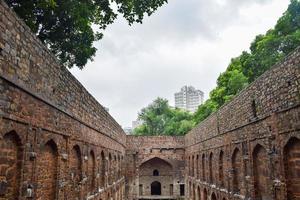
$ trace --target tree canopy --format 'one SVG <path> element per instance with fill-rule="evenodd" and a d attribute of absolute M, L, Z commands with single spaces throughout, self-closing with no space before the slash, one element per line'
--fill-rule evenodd
<path fill-rule="evenodd" d="M 245 51 L 239 56 L 237 58 L 233 58 L 225 72 L 221 73 L 217 80 L 217 87 L 210 92 L 209 99 L 204 104 L 200 106 L 195 114 L 195 120 L 198 124 L 225 103 L 230 100 L 243 89 L 271 67 L 294 50 L 300 45 L 300 0 L 291 0 L 288 8 L 279 19 L 274 28 L 267 31 L 266 34 L 258 35 L 251 44 L 249 52 Z"/>
<path fill-rule="evenodd" d="M 178 124 L 167 126 L 165 118 L 162 118 L 163 122 L 154 122 L 165 124 L 160 126 L 158 134 L 185 134 L 190 130 L 192 126 L 206 119 L 210 114 L 214 112 L 231 99 L 243 89 L 276 63 L 300 46 L 300 0 L 291 0 L 288 8 L 279 19 L 274 28 L 269 30 L 264 34 L 258 35 L 251 44 L 249 51 L 243 51 L 240 56 L 232 59 L 231 60 L 225 72 L 220 74 L 217 80 L 217 86 L 210 92 L 209 97 L 203 104 L 199 106 L 197 111 L 192 116 L 188 113 L 179 115 L 179 120 L 175 121 L 181 125 L 178 129 Z M 138 133 L 143 134 L 141 133 L 147 134 L 153 132 L 150 130 L 142 130 L 148 128 L 149 123 L 145 120 L 144 126 L 139 127 Z M 151 117 L 159 121 L 159 118 L 155 118 L 157 113 L 153 112 Z M 181 127 L 185 127 L 185 123 L 188 128 L 179 128 Z M 176 111 L 185 113 L 184 112 L 179 110 Z M 176 128 L 181 131 L 175 131 Z M 178 116 L 176 114 L 172 116 Z"/>
<path fill-rule="evenodd" d="M 82 69 L 88 61 L 92 59 L 97 49 L 93 46 L 93 42 L 100 40 L 103 36 L 102 31 L 117 18 L 117 15 L 120 14 L 127 20 L 130 25 L 135 22 L 141 23 L 145 15 L 149 16 L 167 1 L 167 0 L 117 0 L 5 0 L 10 7 L 20 16 L 36 35 L 41 39 L 57 57 L 64 66 L 71 67 L 76 66 Z M 91 27 L 96 24 L 97 30 Z"/>
<path fill-rule="evenodd" d="M 144 123 L 138 127 L 134 130 L 134 134 L 139 135 L 183 135 L 193 127 L 194 127 L 194 122 L 192 121 L 193 115 L 190 113 L 183 110 L 171 108 L 168 103 L 167 99 L 157 98 L 149 105 L 141 110 L 138 117 Z"/>

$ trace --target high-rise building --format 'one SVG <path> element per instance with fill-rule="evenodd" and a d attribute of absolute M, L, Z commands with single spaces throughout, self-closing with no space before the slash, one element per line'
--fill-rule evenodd
<path fill-rule="evenodd" d="M 191 112 L 195 112 L 197 110 L 198 106 L 202 104 L 203 102 L 204 97 L 204 93 L 200 90 L 195 89 L 193 86 L 185 86 L 183 87 L 182 87 L 180 92 L 176 93 L 175 94 L 175 106 L 176 108 L 180 108 Z"/>

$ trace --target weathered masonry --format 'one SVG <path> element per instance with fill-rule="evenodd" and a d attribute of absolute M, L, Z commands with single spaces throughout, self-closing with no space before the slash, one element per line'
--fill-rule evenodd
<path fill-rule="evenodd" d="M 185 197 L 184 190 L 185 181 L 184 177 L 185 163 L 184 137 L 163 137 L 165 136 L 149 137 L 127 136 L 126 163 L 126 186 L 128 189 L 126 195 L 129 199 L 138 199 L 143 200 L 150 199 L 154 199 L 154 196 L 157 196 L 157 199 L 180 199 Z"/>
<path fill-rule="evenodd" d="M 0 200 L 33 199 L 43 200 L 62 199 L 124 199 L 124 193 L 125 187 L 124 176 L 126 136 L 120 126 L 65 68 L 61 67 L 47 49 L 35 36 L 29 29 L 1 0 L 0 5 L 0 131 Z"/>
<path fill-rule="evenodd" d="M 192 199 L 205 200 L 209 199 L 213 200 L 244 199 L 269 200 L 300 200 L 300 195 L 300 48 L 290 55 L 283 61 L 264 74 L 235 98 L 212 115 L 185 136 L 186 176 L 186 182 L 188 186 L 189 197 Z"/>
<path fill-rule="evenodd" d="M 233 99 L 183 137 L 166 137 L 126 136 L 121 127 L 69 72 L 57 62 L 55 58 L 22 21 L 0 0 L 0 200 L 150 200 L 154 199 L 175 200 L 181 199 L 198 200 L 300 200 L 300 47 L 295 51 L 267 72 Z"/>

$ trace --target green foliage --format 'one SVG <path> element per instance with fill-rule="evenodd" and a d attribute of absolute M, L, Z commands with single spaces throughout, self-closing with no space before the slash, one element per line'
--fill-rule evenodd
<path fill-rule="evenodd" d="M 279 20 L 274 28 L 269 30 L 265 35 L 258 35 L 251 44 L 249 52 L 244 51 L 240 56 L 232 59 L 225 72 L 221 73 L 217 80 L 217 86 L 210 93 L 209 98 L 202 106 L 201 104 L 195 114 L 191 118 L 191 114 L 187 113 L 183 111 L 169 108 L 166 100 L 162 101 L 164 106 L 160 109 L 164 110 L 164 114 L 160 114 L 157 112 L 149 112 L 146 116 L 150 115 L 153 120 L 151 122 L 146 120 L 142 126 L 135 130 L 137 134 L 162 134 L 179 135 L 187 133 L 195 124 L 205 120 L 208 116 L 230 100 L 243 89 L 276 63 L 286 56 L 300 45 L 300 0 L 292 0 L 287 10 Z M 144 115 L 142 111 L 141 120 Z M 153 129 L 152 124 L 157 127 Z"/>
<path fill-rule="evenodd" d="M 174 109 L 170 107 L 167 100 L 161 98 L 157 98 L 147 107 L 142 109 L 140 113 L 138 118 L 143 121 L 143 124 L 135 129 L 134 130 L 134 135 L 183 135 L 194 127 L 195 123 L 193 121 L 193 116 L 191 113 L 178 109 Z"/>
<path fill-rule="evenodd" d="M 217 87 L 210 92 L 209 99 L 204 104 L 200 106 L 195 114 L 195 122 L 199 123 L 209 116 L 210 114 L 214 112 L 224 104 L 230 100 L 250 83 L 252 82 L 272 66 L 286 56 L 297 47 L 300 45 L 300 4 L 299 0 L 292 0 L 287 10 L 278 21 L 274 29 L 270 29 L 265 35 L 258 35 L 251 44 L 249 52 L 244 51 L 239 57 L 232 59 L 226 71 L 219 76 L 217 80 Z"/>
<path fill-rule="evenodd" d="M 208 100 L 203 103 L 205 104 L 200 105 L 194 115 L 194 120 L 197 124 L 198 123 L 202 121 L 207 118 L 210 114 L 216 111 L 218 107 L 218 104 L 214 101 L 213 101 L 210 99 L 208 99 Z"/>
<path fill-rule="evenodd" d="M 118 14 L 123 15 L 130 25 L 135 22 L 141 23 L 145 15 L 150 15 L 167 1 L 167 0 L 117 0 L 31 0 L 6 0 L 7 4 L 20 16 L 31 29 L 49 48 L 57 57 L 64 66 L 71 67 L 75 65 L 82 69 L 88 61 L 92 59 L 97 49 L 93 46 L 93 42 L 99 40 L 104 36 L 101 32 L 110 24 L 114 22 Z M 97 26 L 98 31 L 93 31 L 92 24 Z"/>
<path fill-rule="evenodd" d="M 260 35 L 255 38 L 250 47 L 250 53 L 245 52 L 242 54 L 243 66 L 242 70 L 246 77 L 248 77 L 249 81 L 252 82 L 259 76 L 284 57 L 286 56 L 297 47 L 300 45 L 300 4 L 299 0 L 292 0 L 287 10 L 283 15 L 277 22 L 274 29 L 270 29 L 265 35 Z"/>

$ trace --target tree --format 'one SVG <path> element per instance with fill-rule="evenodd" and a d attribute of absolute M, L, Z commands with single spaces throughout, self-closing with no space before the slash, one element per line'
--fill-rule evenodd
<path fill-rule="evenodd" d="M 277 22 L 274 28 L 269 30 L 263 35 L 258 35 L 250 45 L 250 52 L 244 51 L 239 57 L 232 59 L 225 72 L 221 73 L 217 80 L 217 86 L 210 92 L 209 99 L 202 105 L 198 109 L 194 116 L 194 121 L 198 123 L 205 119 L 224 104 L 230 100 L 243 89 L 276 63 L 286 56 L 300 45 L 300 0 L 292 0 L 287 10 Z"/>
<path fill-rule="evenodd" d="M 134 130 L 134 134 L 139 135 L 183 135 L 193 128 L 195 124 L 193 120 L 193 116 L 191 113 L 184 111 L 180 109 L 174 109 L 170 107 L 167 100 L 161 98 L 157 98 L 149 105 L 145 108 L 143 108 L 139 114 L 139 120 L 143 121 L 143 124 Z"/>
<path fill-rule="evenodd" d="M 270 29 L 265 35 L 258 35 L 252 43 L 250 47 L 250 53 L 243 52 L 242 56 L 243 72 L 246 77 L 248 77 L 249 81 L 252 82 L 263 73 L 276 63 L 286 56 L 292 51 L 300 45 L 300 4 L 299 0 L 292 0 L 286 12 L 280 17 L 275 26 L 274 29 Z"/>
<path fill-rule="evenodd" d="M 81 69 L 85 66 L 87 62 L 93 58 L 97 49 L 93 46 L 93 42 L 100 40 L 103 36 L 102 31 L 117 18 L 117 14 L 121 14 L 127 20 L 130 25 L 135 22 L 141 23 L 145 15 L 149 16 L 167 1 L 167 0 L 117 0 L 30 0 L 6 0 L 7 4 L 20 16 L 31 29 L 49 48 L 57 57 L 64 66 L 71 67 L 75 65 Z M 97 26 L 97 32 L 92 28 L 92 24 Z"/>

